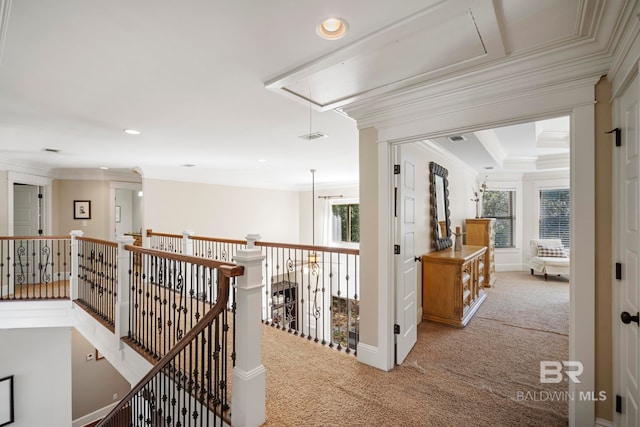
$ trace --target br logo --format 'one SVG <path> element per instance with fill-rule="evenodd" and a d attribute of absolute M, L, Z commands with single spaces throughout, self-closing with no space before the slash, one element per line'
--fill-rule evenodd
<path fill-rule="evenodd" d="M 580 383 L 578 377 L 582 374 L 584 369 L 582 363 L 578 361 L 540 361 L 540 383 L 560 383 L 563 379 L 563 373 L 574 383 Z"/>

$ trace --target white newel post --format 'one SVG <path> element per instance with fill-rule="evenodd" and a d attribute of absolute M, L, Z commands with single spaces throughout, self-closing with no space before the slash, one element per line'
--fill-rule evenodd
<path fill-rule="evenodd" d="M 193 241 L 190 237 L 194 235 L 195 234 L 193 230 L 184 230 L 182 234 L 183 234 L 183 253 L 184 255 L 193 256 Z"/>
<path fill-rule="evenodd" d="M 78 274 L 79 268 L 78 264 L 79 250 L 79 246 L 77 238 L 83 236 L 83 231 L 79 230 L 73 230 L 70 232 L 71 240 L 71 261 L 70 284 L 70 297 L 72 301 L 78 299 Z"/>
<path fill-rule="evenodd" d="M 147 230 L 143 230 L 142 241 L 142 246 L 145 248 L 151 248 L 151 237 L 148 235 L 149 229 L 145 229 Z"/>
<path fill-rule="evenodd" d="M 236 365 L 233 370 L 232 407 L 231 417 L 233 427 L 243 427 L 261 426 L 265 421 L 266 415 L 265 401 L 266 397 L 266 382 L 265 369 L 261 361 L 261 337 L 262 273 L 262 262 L 264 258 L 260 248 L 255 247 L 255 241 L 259 240 L 260 236 L 256 234 L 246 235 L 247 249 L 238 250 L 234 261 L 239 265 L 244 267 L 244 274 L 236 279 L 236 318 L 234 326 L 236 330 Z"/>
<path fill-rule="evenodd" d="M 129 304 L 130 300 L 129 295 L 129 281 L 130 277 L 129 272 L 129 251 L 125 249 L 125 245 L 133 245 L 134 239 L 132 236 L 121 236 L 116 239 L 118 244 L 117 265 L 117 293 L 115 309 L 115 325 L 114 325 L 116 344 L 117 348 L 121 350 L 123 346 L 121 338 L 128 335 L 129 309 Z"/>

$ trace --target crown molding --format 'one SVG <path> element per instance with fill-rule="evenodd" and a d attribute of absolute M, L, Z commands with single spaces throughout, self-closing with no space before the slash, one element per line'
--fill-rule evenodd
<path fill-rule="evenodd" d="M 29 164 L 29 163 L 13 161 L 0 159 L 0 170 L 5 170 L 9 172 L 23 173 L 30 175 L 47 176 L 51 176 L 51 169 L 45 166 L 41 165 Z"/>
<path fill-rule="evenodd" d="M 638 39 L 640 32 L 640 20 L 638 15 L 640 11 L 636 2 L 629 1 L 626 5 L 626 9 L 620 20 L 616 42 L 613 48 L 613 59 L 608 73 L 608 77 L 612 84 L 612 98 L 617 97 L 620 92 L 624 89 L 638 69 L 637 61 L 640 56 Z"/>
<path fill-rule="evenodd" d="M 478 131 L 474 133 L 487 152 L 496 162 L 501 169 L 506 156 L 506 155 L 499 140 L 493 129 Z"/>
<path fill-rule="evenodd" d="M 342 109 L 349 115 L 357 120 L 359 128 L 374 127 L 380 129 L 419 120 L 425 117 L 436 116 L 454 112 L 482 108 L 512 100 L 529 98 L 533 95 L 562 91 L 587 85 L 592 87 L 607 70 L 611 59 L 609 55 L 597 56 L 564 61 L 541 67 L 532 67 L 532 63 L 505 64 L 500 69 L 486 70 L 481 76 L 476 73 L 463 78 L 455 77 L 447 81 L 399 92 L 370 100 L 365 103 L 355 103 Z"/>
<path fill-rule="evenodd" d="M 52 171 L 55 179 L 64 180 L 82 180 L 105 181 L 117 181 L 133 183 L 141 183 L 142 181 L 141 176 L 130 171 L 105 170 L 95 169 L 56 169 Z"/>
<path fill-rule="evenodd" d="M 564 169 L 569 169 L 570 165 L 570 160 L 569 152 L 564 153 L 545 155 L 539 156 L 536 162 L 536 166 L 537 170 Z"/>

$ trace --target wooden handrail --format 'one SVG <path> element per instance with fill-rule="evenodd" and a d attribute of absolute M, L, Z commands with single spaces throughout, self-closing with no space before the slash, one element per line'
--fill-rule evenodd
<path fill-rule="evenodd" d="M 150 249 L 139 247 L 140 246 L 125 245 L 125 249 L 134 253 L 140 254 L 144 254 L 182 262 L 187 262 L 211 268 L 217 268 L 217 269 L 225 267 L 228 272 L 230 277 L 242 275 L 244 271 L 244 267 L 232 263 L 197 257 Z"/>
<path fill-rule="evenodd" d="M 317 246 L 294 244 L 283 243 L 267 242 L 258 241 L 254 243 L 256 246 L 271 247 L 289 249 L 287 248 L 322 252 L 341 253 L 351 255 L 359 255 L 359 249 L 342 248 L 321 246 Z"/>
<path fill-rule="evenodd" d="M 257 246 L 268 247 L 285 248 L 314 251 L 338 253 L 342 253 L 350 255 L 359 255 L 359 249 L 343 248 L 336 247 L 318 246 L 285 243 L 267 242 L 258 241 L 254 243 Z M 190 236 L 189 239 L 196 240 L 214 242 L 236 244 L 247 245 L 247 240 L 241 240 L 218 238 L 199 236 Z"/>
<path fill-rule="evenodd" d="M 80 241 L 94 243 L 105 245 L 105 246 L 117 248 L 118 244 L 115 242 L 108 241 L 95 238 L 79 236 L 79 237 L 75 238 Z"/>
<path fill-rule="evenodd" d="M 156 236 L 160 237 L 164 237 L 177 238 L 181 239 L 184 237 L 181 235 L 176 234 L 160 233 L 155 232 L 151 229 L 147 229 L 146 232 L 146 236 L 149 237 Z"/>
<path fill-rule="evenodd" d="M 0 236 L 0 240 L 56 240 L 70 240 L 70 236 L 69 235 L 63 236 L 65 235 L 58 235 L 56 236 Z"/>
<path fill-rule="evenodd" d="M 189 236 L 190 239 L 195 240 L 205 241 L 216 242 L 234 244 L 246 245 L 248 241 L 244 240 L 227 239 L 223 238 L 216 238 L 201 236 Z"/>
<path fill-rule="evenodd" d="M 199 333 L 212 323 L 214 319 L 226 309 L 229 293 L 229 278 L 242 274 L 237 274 L 237 269 L 227 265 L 220 265 L 218 268 L 219 273 L 223 278 L 220 288 L 220 294 L 216 303 L 194 327 L 164 356 L 153 367 L 106 416 L 96 427 L 104 427 L 108 421 L 124 408 L 127 403 L 147 384 L 161 371 L 183 350 L 196 338 Z M 167 255 L 163 251 L 162 255 Z"/>

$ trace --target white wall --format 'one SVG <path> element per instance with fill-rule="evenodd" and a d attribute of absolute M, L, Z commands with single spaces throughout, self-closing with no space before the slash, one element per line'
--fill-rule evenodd
<path fill-rule="evenodd" d="M 71 328 L 57 328 L 11 329 L 0 330 L 0 377 L 14 375 L 14 398 L 15 422 L 11 427 L 60 426 L 70 426 L 72 421 L 71 348 Z"/>
<path fill-rule="evenodd" d="M 197 183 L 190 183 L 151 179 L 143 179 L 144 201 L 144 215 L 143 222 L 146 227 L 158 232 L 179 234 L 185 230 L 190 229 L 200 236 L 216 237 L 234 239 L 243 239 L 248 233 L 260 233 L 263 241 L 297 243 L 299 238 L 299 207 L 298 192 L 291 191 L 245 188 Z"/>

